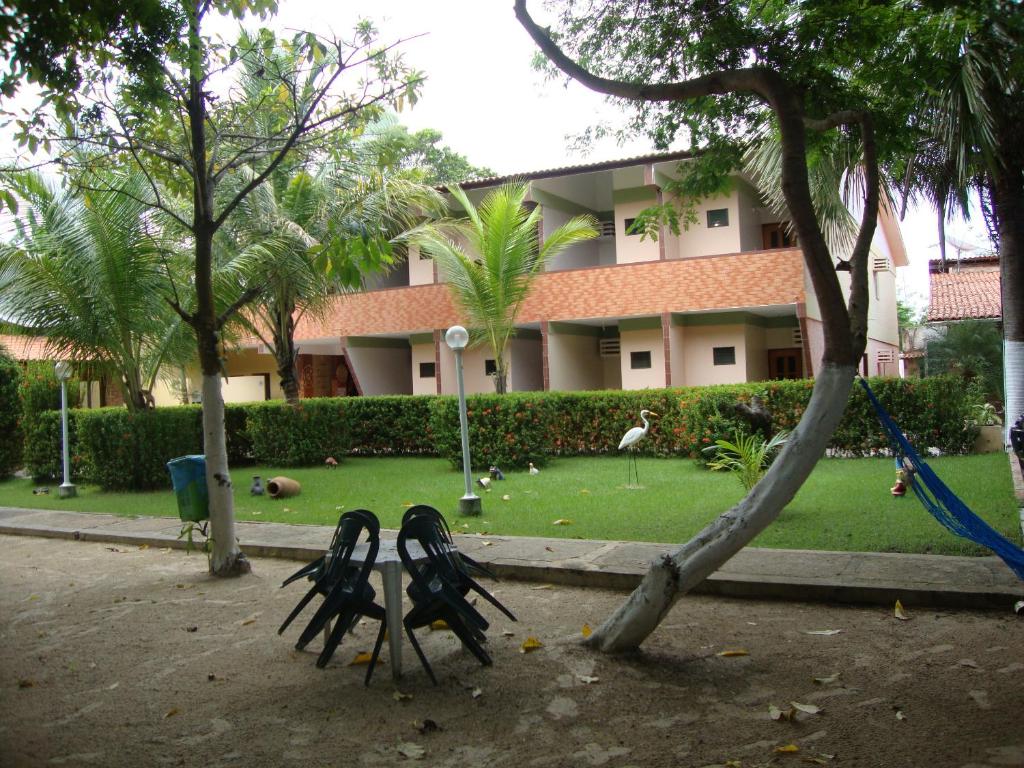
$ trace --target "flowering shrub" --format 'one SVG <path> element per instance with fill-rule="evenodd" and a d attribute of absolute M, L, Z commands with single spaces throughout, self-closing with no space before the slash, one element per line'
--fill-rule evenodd
<path fill-rule="evenodd" d="M 474 395 L 467 398 L 468 427 L 472 465 L 474 471 L 486 471 L 492 464 L 502 468 L 526 468 L 530 462 L 541 466 L 553 452 L 552 414 L 556 406 L 556 398 L 537 392 L 525 392 L 500 395 Z M 457 467 L 462 467 L 461 435 L 457 399 L 450 396 L 434 397 L 431 406 L 431 428 L 434 439 L 434 451 Z"/>

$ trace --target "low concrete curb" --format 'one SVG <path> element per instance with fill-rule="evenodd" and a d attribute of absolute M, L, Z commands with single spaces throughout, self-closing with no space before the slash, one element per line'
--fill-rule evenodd
<path fill-rule="evenodd" d="M 727 597 L 889 605 L 899 598 L 904 604 L 930 607 L 1007 609 L 1024 596 L 1024 585 L 999 558 L 812 551 L 745 548 L 693 591 Z M 499 577 L 525 581 L 625 590 L 634 589 L 652 561 L 671 552 L 672 546 L 652 543 L 543 538 L 464 535 L 457 538 L 459 548 L 492 568 Z M 0 534 L 24 535 L 142 546 L 185 548 L 186 543 L 178 538 L 181 524 L 176 518 L 125 517 L 19 508 L 0 508 Z M 249 555 L 308 561 L 320 555 L 334 530 L 330 527 L 244 521 L 236 523 L 241 546 Z M 384 537 L 395 537 L 396 531 L 382 531 Z"/>

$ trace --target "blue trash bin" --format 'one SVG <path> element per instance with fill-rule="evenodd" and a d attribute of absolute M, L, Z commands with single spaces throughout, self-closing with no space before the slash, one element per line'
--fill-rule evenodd
<path fill-rule="evenodd" d="M 169 461 L 166 465 L 171 475 L 172 485 L 176 495 L 180 519 L 186 522 L 199 522 L 209 519 L 209 498 L 206 480 L 205 455 L 187 455 Z"/>

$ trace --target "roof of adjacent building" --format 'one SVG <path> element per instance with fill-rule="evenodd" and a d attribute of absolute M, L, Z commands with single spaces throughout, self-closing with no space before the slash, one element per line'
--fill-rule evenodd
<path fill-rule="evenodd" d="M 986 268 L 999 263 L 999 255 L 991 251 L 979 251 L 977 252 L 961 253 L 957 255 L 947 255 L 946 262 L 946 271 L 954 271 L 960 268 L 971 269 Z M 942 262 L 941 257 L 933 257 L 928 260 L 930 272 L 942 272 Z"/>
<path fill-rule="evenodd" d="M 588 172 L 611 170 L 649 163 L 667 162 L 692 158 L 694 153 L 688 151 L 656 153 L 593 163 L 573 165 L 473 179 L 460 182 L 459 186 L 465 189 L 471 189 L 493 186 L 515 180 L 531 180 L 555 177 Z"/>
<path fill-rule="evenodd" d="M 960 272 L 930 274 L 931 299 L 926 322 L 932 322 L 968 319 L 1002 318 L 1001 303 L 1000 274 L 999 270 L 973 270 Z"/>

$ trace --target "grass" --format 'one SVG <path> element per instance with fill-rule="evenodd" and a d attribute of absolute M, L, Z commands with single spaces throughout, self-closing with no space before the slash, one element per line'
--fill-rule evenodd
<path fill-rule="evenodd" d="M 340 511 L 365 506 L 378 514 L 384 527 L 397 528 L 404 510 L 412 503 L 428 503 L 442 510 L 456 529 L 494 534 L 671 542 L 682 542 L 742 497 L 741 484 L 729 474 L 705 470 L 689 459 L 640 459 L 641 490 L 625 488 L 626 466 L 624 457 L 558 459 L 536 476 L 510 472 L 488 492 L 475 488 L 483 499 L 483 516 L 461 519 L 454 511 L 463 490 L 463 476 L 443 460 L 431 458 L 349 458 L 336 469 L 242 468 L 232 471 L 237 519 L 333 525 Z M 795 500 L 752 545 L 781 548 L 981 555 L 982 549 L 945 531 L 912 495 L 895 500 L 888 491 L 896 476 L 891 459 L 833 459 L 821 461 Z M 1012 540 L 1020 542 L 1017 511 L 1005 454 L 937 458 L 930 462 L 935 471 L 978 514 Z M 48 495 L 33 495 L 31 480 L 0 481 L 0 505 L 133 515 L 177 516 L 175 497 L 170 491 L 143 493 L 107 493 L 81 485 L 77 499 L 56 499 L 56 483 Z M 248 488 L 255 473 L 266 479 L 283 474 L 303 484 L 300 496 L 283 500 L 249 496 Z M 572 521 L 570 525 L 553 525 L 559 519 Z"/>

